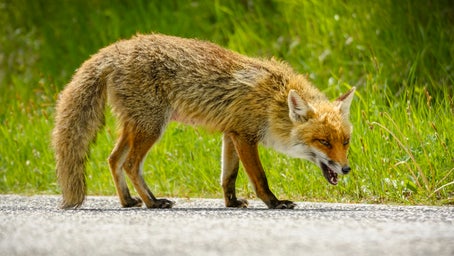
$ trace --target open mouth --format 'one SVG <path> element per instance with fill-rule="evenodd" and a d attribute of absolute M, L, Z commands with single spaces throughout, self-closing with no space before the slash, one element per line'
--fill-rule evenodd
<path fill-rule="evenodd" d="M 338 181 L 338 174 L 335 172 L 333 170 L 323 163 L 321 163 L 321 165 L 324 176 L 329 183 L 333 185 L 337 185 Z"/>

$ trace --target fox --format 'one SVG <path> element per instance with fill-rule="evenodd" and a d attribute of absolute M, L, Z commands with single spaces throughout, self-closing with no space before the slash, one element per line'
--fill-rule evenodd
<path fill-rule="evenodd" d="M 239 167 L 241 163 L 257 196 L 269 209 L 293 209 L 297 205 L 292 201 L 278 199 L 270 189 L 258 152 L 259 144 L 292 157 L 309 160 L 318 166 L 329 183 L 336 186 L 339 176 L 351 172 L 347 156 L 353 127 L 349 119 L 350 107 L 355 91 L 355 86 L 332 102 L 303 75 L 298 73 L 286 62 L 271 58 L 249 57 L 207 41 L 153 33 L 149 34 L 137 34 L 131 38 L 120 40 L 100 50 L 85 61 L 75 72 L 72 78 L 58 96 L 55 113 L 55 124 L 52 134 L 52 146 L 55 154 L 57 181 L 62 193 L 61 209 L 75 209 L 82 205 L 87 194 L 85 168 L 90 146 L 105 123 L 105 112 L 108 105 L 116 118 L 119 130 L 119 137 L 108 159 L 108 163 L 121 206 L 128 207 L 172 208 L 175 202 L 162 198 L 156 198 L 150 190 L 143 177 L 144 161 L 149 150 L 159 140 L 167 126 L 171 122 L 203 127 L 209 131 L 222 134 L 221 185 L 226 207 L 247 208 L 247 199 L 237 198 L 235 185 Z M 132 197 L 125 177 L 130 180 L 139 197 Z"/>

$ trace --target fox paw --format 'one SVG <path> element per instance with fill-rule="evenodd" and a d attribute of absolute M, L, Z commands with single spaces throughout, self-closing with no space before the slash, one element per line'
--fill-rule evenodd
<path fill-rule="evenodd" d="M 247 208 L 248 206 L 248 201 L 244 199 L 232 199 L 234 200 L 230 200 L 227 204 L 226 202 L 226 207 L 241 208 Z"/>
<path fill-rule="evenodd" d="M 296 206 L 296 204 L 291 201 L 285 200 L 279 200 L 275 202 L 268 208 L 277 209 L 294 209 Z"/>
<path fill-rule="evenodd" d="M 141 207 L 142 205 L 142 200 L 140 198 L 136 197 L 132 197 L 128 199 L 127 198 L 126 202 L 125 202 L 121 205 L 126 208 L 135 207 Z"/>
<path fill-rule="evenodd" d="M 156 201 L 153 201 L 151 206 L 146 206 L 149 208 L 172 208 L 175 203 L 175 202 L 165 199 L 156 199 Z"/>

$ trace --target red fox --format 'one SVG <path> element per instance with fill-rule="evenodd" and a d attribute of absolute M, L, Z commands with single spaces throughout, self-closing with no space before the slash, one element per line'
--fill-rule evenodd
<path fill-rule="evenodd" d="M 108 161 L 122 207 L 140 207 L 144 202 L 147 208 L 171 208 L 174 202 L 166 199 L 157 199 L 150 190 L 143 178 L 143 165 L 147 152 L 158 140 L 171 120 L 204 127 L 209 130 L 223 133 L 221 182 L 226 207 L 247 207 L 248 201 L 236 197 L 235 184 L 240 160 L 259 198 L 270 208 L 292 209 L 296 206 L 292 201 L 278 199 L 270 190 L 265 173 L 259 158 L 258 147 L 260 143 L 291 156 L 306 159 L 318 165 L 329 183 L 336 185 L 338 181 L 338 174 L 346 174 L 350 172 L 347 156 L 352 127 L 348 117 L 355 87 L 334 101 L 330 101 L 302 75 L 298 74 L 288 65 L 279 61 L 247 57 L 205 41 L 156 34 L 138 35 L 128 40 L 122 40 L 102 49 L 82 64 L 66 87 L 61 93 L 57 102 L 55 126 L 52 136 L 52 144 L 55 151 L 57 178 L 63 194 L 62 208 L 78 208 L 83 202 L 86 194 L 85 163 L 91 143 L 104 123 L 105 107 L 108 101 L 119 121 L 121 133 Z M 124 174 L 128 176 L 140 197 L 131 197 Z"/>

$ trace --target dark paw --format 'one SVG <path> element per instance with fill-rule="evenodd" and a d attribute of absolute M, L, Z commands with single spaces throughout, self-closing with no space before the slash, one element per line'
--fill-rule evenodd
<path fill-rule="evenodd" d="M 276 202 L 269 208 L 278 209 L 294 209 L 296 206 L 296 204 L 291 201 L 285 200 L 280 200 Z"/>
<path fill-rule="evenodd" d="M 152 202 L 154 203 L 151 205 L 152 206 L 147 208 L 172 208 L 175 203 L 175 202 L 165 199 L 156 199 L 158 200 Z"/>
<path fill-rule="evenodd" d="M 142 200 L 140 198 L 136 197 L 132 197 L 128 199 L 124 205 L 123 203 L 123 207 L 127 208 L 134 207 L 141 207 L 142 205 Z"/>
<path fill-rule="evenodd" d="M 232 199 L 234 200 L 230 200 L 227 204 L 226 202 L 226 207 L 241 208 L 247 208 L 248 206 L 248 201 L 244 199 Z"/>

